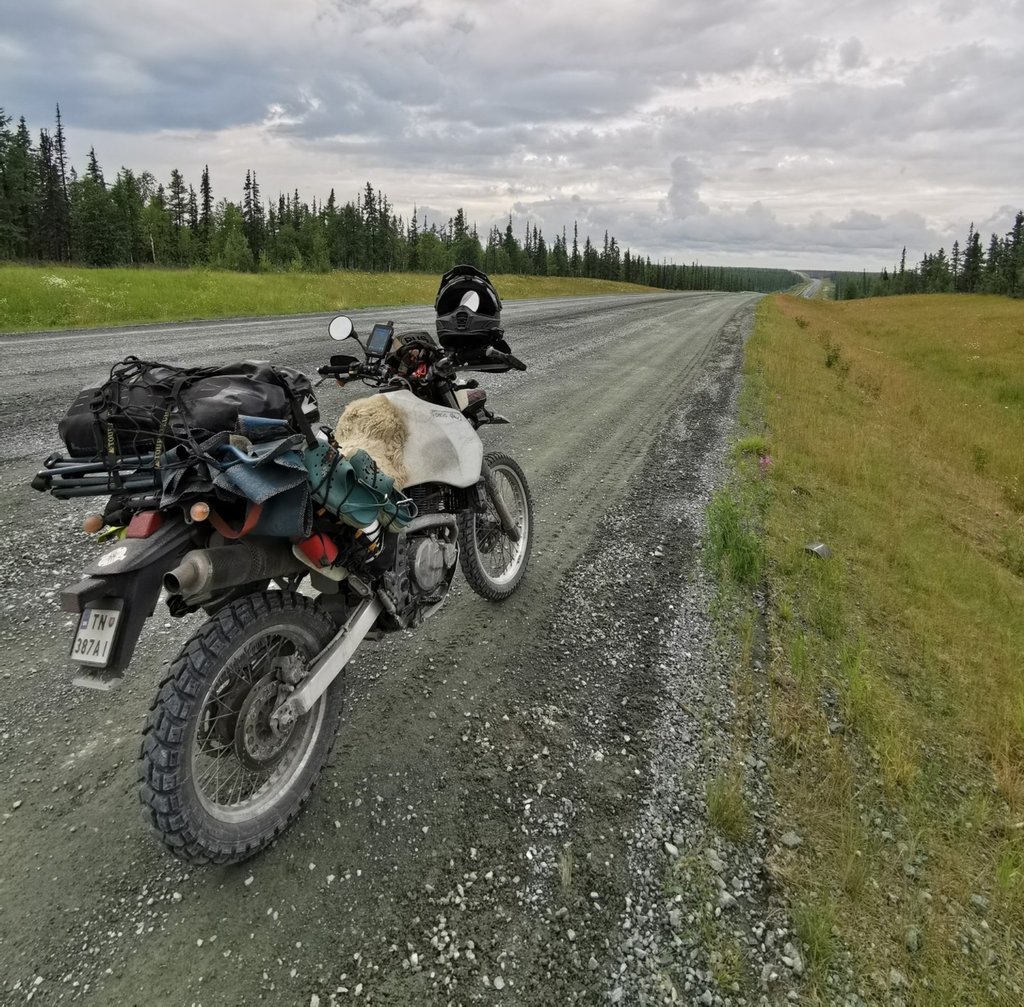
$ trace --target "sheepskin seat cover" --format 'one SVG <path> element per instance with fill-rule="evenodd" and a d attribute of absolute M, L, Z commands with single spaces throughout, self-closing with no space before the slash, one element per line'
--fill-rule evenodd
<path fill-rule="evenodd" d="M 335 432 L 335 437 L 343 453 L 348 456 L 360 449 L 365 450 L 374 460 L 382 471 L 393 478 L 398 489 L 402 489 L 407 485 L 409 476 L 404 460 L 404 450 L 409 431 L 405 414 L 391 402 L 389 396 L 379 394 L 358 399 L 347 405 L 340 417 Z"/>

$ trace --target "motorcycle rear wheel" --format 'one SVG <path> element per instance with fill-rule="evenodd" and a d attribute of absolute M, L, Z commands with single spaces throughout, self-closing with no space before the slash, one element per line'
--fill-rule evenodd
<path fill-rule="evenodd" d="M 495 486 L 510 513 L 519 533 L 519 541 L 513 541 L 503 529 L 493 504 L 489 499 L 485 513 L 465 512 L 459 516 L 460 561 L 463 572 L 472 589 L 487 600 L 500 601 L 510 596 L 518 587 L 526 571 L 532 546 L 533 530 L 533 500 L 525 475 L 517 462 L 505 453 L 493 452 L 485 456 L 484 463 L 489 469 Z"/>
<path fill-rule="evenodd" d="M 192 864 L 229 864 L 248 859 L 273 842 L 299 816 L 333 747 L 342 705 L 340 678 L 335 681 L 314 707 L 283 734 L 274 733 L 268 717 L 286 691 L 283 673 L 306 665 L 337 632 L 333 620 L 305 597 L 291 593 L 267 592 L 239 599 L 216 614 L 184 646 L 159 689 L 144 730 L 139 762 L 139 792 L 153 834 L 176 856 Z"/>

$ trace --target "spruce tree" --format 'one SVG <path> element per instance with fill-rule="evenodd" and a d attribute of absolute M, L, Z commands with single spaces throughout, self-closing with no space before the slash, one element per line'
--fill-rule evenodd
<path fill-rule="evenodd" d="M 105 184 L 102 171 L 96 159 L 95 152 L 91 150 L 87 171 L 83 176 L 71 183 L 71 233 L 73 241 L 72 250 L 74 260 L 92 266 L 111 266 L 117 264 L 123 251 L 123 231 L 119 226 L 119 211 Z"/>
<path fill-rule="evenodd" d="M 115 211 L 116 240 L 119 249 L 118 262 L 133 264 L 144 260 L 146 254 L 142 234 L 142 216 L 144 205 L 141 186 L 138 179 L 130 169 L 122 168 L 110 189 L 110 195 Z"/>
<path fill-rule="evenodd" d="M 70 257 L 70 217 L 69 208 L 61 182 L 59 170 L 55 162 L 53 141 L 45 129 L 40 131 L 39 152 L 37 161 L 39 198 L 38 232 L 36 253 L 41 258 L 53 261 L 67 261 Z"/>
<path fill-rule="evenodd" d="M 201 178 L 199 216 L 199 239 L 201 261 L 208 262 L 210 258 L 210 248 L 212 233 L 212 227 L 213 205 L 212 190 L 208 165 L 204 165 Z"/>
<path fill-rule="evenodd" d="M 40 176 L 27 125 L 23 116 L 13 134 L 6 127 L 10 121 L 0 108 L 0 172 L 0 257 L 27 258 L 38 254 L 38 217 L 40 202 Z"/>
<path fill-rule="evenodd" d="M 416 272 L 419 268 L 419 259 L 418 255 L 419 233 L 417 215 L 417 208 L 414 203 L 413 213 L 409 227 L 407 240 L 408 246 L 408 270 Z"/>

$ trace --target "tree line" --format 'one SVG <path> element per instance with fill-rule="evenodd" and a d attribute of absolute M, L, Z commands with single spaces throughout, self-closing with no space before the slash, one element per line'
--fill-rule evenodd
<path fill-rule="evenodd" d="M 967 293 L 991 293 L 1017 297 L 1024 296 L 1024 211 L 1018 211 L 1011 229 L 1004 235 L 992 234 L 986 248 L 972 221 L 964 246 L 955 240 L 948 256 L 943 246 L 933 253 L 926 253 L 918 265 L 907 268 L 905 246 L 902 251 L 899 264 L 880 273 L 833 273 L 836 300 L 901 294 L 958 292 Z"/>
<path fill-rule="evenodd" d="M 122 167 L 110 180 L 92 148 L 81 175 L 69 162 L 59 105 L 54 129 L 41 129 L 35 139 L 22 116 L 16 124 L 0 107 L 0 260 L 66 262 L 98 267 L 135 266 L 205 267 L 245 271 L 328 271 L 334 269 L 442 272 L 457 263 L 470 263 L 488 272 L 587 277 L 631 282 L 675 290 L 782 290 L 800 281 L 789 270 L 678 265 L 635 254 L 606 232 L 598 244 L 573 225 L 571 237 L 565 228 L 549 242 L 535 224 L 516 234 L 510 217 L 504 229 L 494 226 L 483 236 L 460 208 L 449 221 L 421 221 L 415 207 L 408 221 L 398 214 L 387 196 L 369 182 L 355 198 L 341 204 L 332 189 L 327 200 L 302 201 L 297 190 L 265 201 L 255 171 L 246 173 L 240 201 L 214 199 L 209 167 L 202 169 L 198 192 L 176 168 L 165 185 L 150 173 Z"/>

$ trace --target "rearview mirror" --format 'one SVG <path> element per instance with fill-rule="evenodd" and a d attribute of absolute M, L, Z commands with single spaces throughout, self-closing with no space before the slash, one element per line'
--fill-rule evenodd
<path fill-rule="evenodd" d="M 344 315 L 339 315 L 332 320 L 329 325 L 329 334 L 332 339 L 338 341 L 342 341 L 351 337 L 354 335 L 354 326 L 350 318 Z"/>
<path fill-rule="evenodd" d="M 463 295 L 460 301 L 460 307 L 465 307 L 470 311 L 475 312 L 479 309 L 480 303 L 480 295 L 475 291 L 469 291 Z"/>

